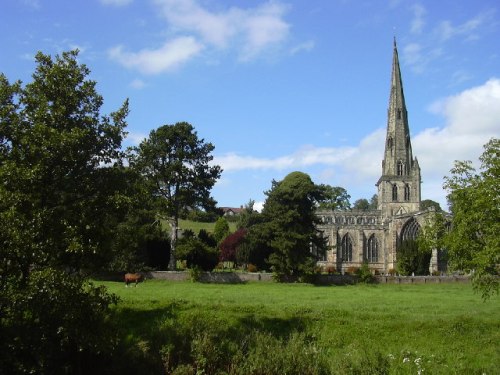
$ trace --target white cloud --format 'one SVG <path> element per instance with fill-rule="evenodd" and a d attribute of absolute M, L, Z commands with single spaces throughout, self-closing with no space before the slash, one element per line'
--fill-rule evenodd
<path fill-rule="evenodd" d="M 123 6 L 127 5 L 133 1 L 134 0 L 100 0 L 101 3 L 105 5 L 118 6 Z"/>
<path fill-rule="evenodd" d="M 414 153 L 418 156 L 424 179 L 423 192 L 432 199 L 444 201 L 445 193 L 442 189 L 436 189 L 437 185 L 442 187 L 443 177 L 448 174 L 455 160 L 469 160 L 476 161 L 482 152 L 484 144 L 491 138 L 500 136 L 500 79 L 495 78 L 488 81 L 484 84 L 464 91 L 454 96 L 449 97 L 436 102 L 431 107 L 431 111 L 445 117 L 445 126 L 438 128 L 428 128 L 413 137 Z"/>
<path fill-rule="evenodd" d="M 162 13 L 174 32 L 181 32 L 195 36 L 205 44 L 220 49 L 234 48 L 242 61 L 256 57 L 270 46 L 278 44 L 287 38 L 290 26 L 282 19 L 288 7 L 278 2 L 269 2 L 254 8 L 243 8 L 233 7 L 220 11 L 211 11 L 203 7 L 196 0 L 156 0 L 156 4 L 160 7 Z"/>
<path fill-rule="evenodd" d="M 125 138 L 125 143 L 126 141 L 127 145 L 136 146 L 138 145 L 148 137 L 146 134 L 142 133 L 132 132 L 128 132 L 128 133 Z"/>
<path fill-rule="evenodd" d="M 442 48 L 436 47 L 429 49 L 424 48 L 421 44 L 417 43 L 410 43 L 403 47 L 402 56 L 405 63 L 408 64 L 415 73 L 420 73 L 424 72 L 428 65 L 434 60 L 440 57 L 443 53 Z"/>
<path fill-rule="evenodd" d="M 445 41 L 454 37 L 461 36 L 465 37 L 466 40 L 472 40 L 478 38 L 477 32 L 481 27 L 490 22 L 490 20 L 494 19 L 494 11 L 486 11 L 488 12 L 483 12 L 474 17 L 459 25 L 453 25 L 451 21 L 447 20 L 441 22 L 436 30 L 438 36 L 441 41 Z"/>
<path fill-rule="evenodd" d="M 424 17 L 426 13 L 426 9 L 419 3 L 417 3 L 412 6 L 412 10 L 414 15 L 414 17 L 411 23 L 411 27 L 410 32 L 416 34 L 420 34 L 422 31 L 425 24 L 425 22 Z"/>
<path fill-rule="evenodd" d="M 290 51 L 291 56 L 292 55 L 295 55 L 299 53 L 304 51 L 305 52 L 311 51 L 315 46 L 315 42 L 312 40 L 310 40 L 303 43 L 301 43 L 293 47 Z"/>
<path fill-rule="evenodd" d="M 145 74 L 156 74 L 167 71 L 171 71 L 194 56 L 201 52 L 203 46 L 191 37 L 179 37 L 175 39 L 167 42 L 163 46 L 158 49 L 144 49 L 138 52 L 125 52 L 122 45 L 111 48 L 108 52 L 109 57 L 128 68 L 135 68 Z"/>
<path fill-rule="evenodd" d="M 134 79 L 130 84 L 131 87 L 138 90 L 143 89 L 146 85 L 146 84 L 143 80 L 139 79 Z"/>

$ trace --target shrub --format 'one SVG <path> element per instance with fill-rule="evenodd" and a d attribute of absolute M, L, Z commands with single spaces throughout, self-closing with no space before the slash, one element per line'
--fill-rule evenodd
<path fill-rule="evenodd" d="M 336 273 L 336 268 L 331 266 L 328 266 L 326 270 L 328 274 L 332 274 Z"/>
<path fill-rule="evenodd" d="M 393 268 L 392 268 L 388 270 L 388 274 L 391 276 L 395 276 L 396 274 L 396 270 Z"/>
<path fill-rule="evenodd" d="M 351 275 L 355 275 L 358 272 L 359 268 L 357 267 L 351 266 L 347 268 L 346 273 Z"/>
<path fill-rule="evenodd" d="M 364 262 L 360 268 L 356 271 L 356 275 L 359 277 L 359 281 L 363 283 L 373 283 L 374 281 L 375 280 L 371 270 L 366 262 Z"/>
<path fill-rule="evenodd" d="M 247 265 L 247 271 L 250 272 L 256 272 L 258 271 L 257 266 L 254 266 L 256 265 L 250 263 L 250 264 Z"/>

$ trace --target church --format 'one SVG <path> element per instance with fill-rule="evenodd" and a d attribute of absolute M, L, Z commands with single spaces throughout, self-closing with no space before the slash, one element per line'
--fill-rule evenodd
<path fill-rule="evenodd" d="M 384 274 L 392 272 L 396 269 L 398 249 L 405 240 L 415 240 L 420 230 L 432 215 L 430 210 L 422 211 L 420 207 L 421 203 L 421 171 L 417 158 L 413 156 L 407 109 L 406 107 L 396 41 L 394 41 L 392 68 L 385 148 L 381 167 L 382 173 L 376 184 L 378 191 L 378 206 L 376 210 L 352 210 L 348 211 L 320 210 L 317 214 L 321 222 L 318 228 L 328 240 L 328 252 L 317 264 L 325 268 L 333 268 L 338 272 L 343 273 L 350 269 L 358 268 L 366 261 L 372 271 Z M 438 257 L 438 251 L 433 251 L 429 267 L 429 273 L 441 271 L 444 266 Z"/>

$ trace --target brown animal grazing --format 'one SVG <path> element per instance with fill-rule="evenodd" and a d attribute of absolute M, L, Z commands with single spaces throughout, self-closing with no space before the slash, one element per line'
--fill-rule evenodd
<path fill-rule="evenodd" d="M 143 280 L 143 276 L 141 274 L 137 273 L 126 273 L 124 277 L 126 287 L 128 287 L 129 283 L 135 283 L 135 285 L 136 287 L 138 283 Z"/>

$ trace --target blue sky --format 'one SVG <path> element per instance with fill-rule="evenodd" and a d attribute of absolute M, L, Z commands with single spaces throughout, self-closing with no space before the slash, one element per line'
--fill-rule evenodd
<path fill-rule="evenodd" d="M 296 0 L 284 1 L 244 0 L 3 0 L 0 6 L 0 69 L 11 81 L 19 79 L 29 83 L 37 50 L 54 55 L 70 49 L 80 48 L 79 60 L 89 67 L 105 100 L 103 114 L 117 109 L 126 98 L 130 98 L 129 135 L 124 145 L 135 145 L 156 127 L 181 121 L 191 122 L 200 137 L 215 145 L 214 158 L 225 170 L 212 192 L 219 205 L 238 207 L 252 199 L 262 203 L 273 179 L 280 180 L 293 170 L 307 172 L 315 182 L 345 187 L 353 199 L 369 198 L 377 191 L 374 185 L 381 173 L 394 35 L 397 40 L 414 153 L 422 169 L 422 198 L 437 200 L 445 207 L 445 193 L 442 189 L 443 176 L 448 174 L 454 160 L 476 160 L 488 138 L 500 136 L 500 5 L 497 0 L 460 0 L 420 1 L 392 0 Z"/>

